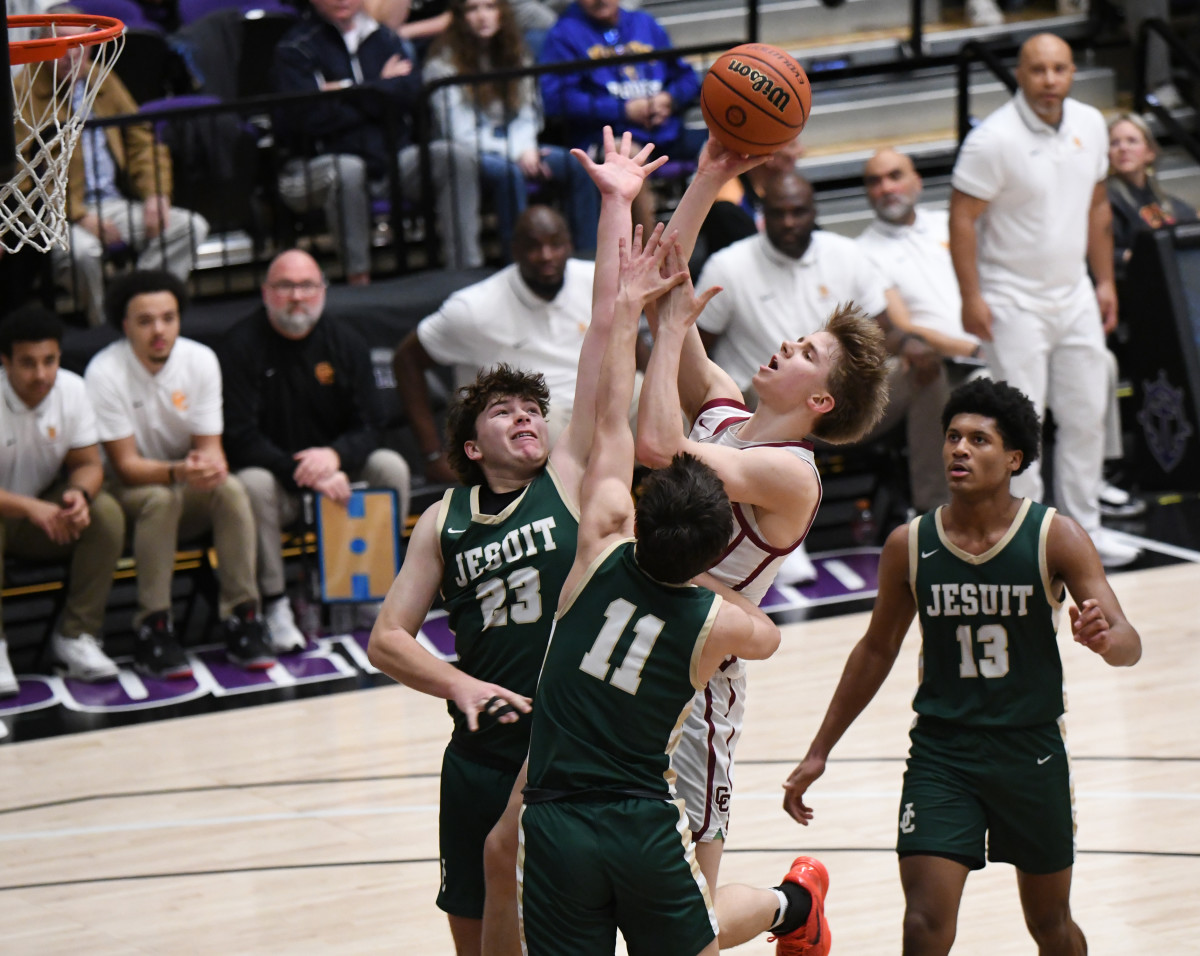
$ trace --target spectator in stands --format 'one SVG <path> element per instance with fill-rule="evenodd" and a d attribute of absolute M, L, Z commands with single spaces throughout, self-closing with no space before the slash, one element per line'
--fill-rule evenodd
<path fill-rule="evenodd" d="M 477 152 L 481 176 L 487 195 L 494 197 L 500 236 L 506 250 L 511 245 L 515 220 L 527 204 L 527 185 L 555 181 L 565 184 L 567 193 L 566 213 L 577 246 L 593 251 L 599 212 L 599 194 L 587 174 L 563 146 L 540 146 L 538 140 L 542 121 L 537 89 L 532 77 L 517 80 L 441 87 L 431 100 L 441 136 Z M 425 69 L 426 80 L 526 67 L 529 59 L 509 0 L 450 0 L 451 25 L 433 45 Z"/>
<path fill-rule="evenodd" d="M 267 669 L 276 662 L 265 641 L 255 580 L 255 530 L 249 499 L 240 481 L 230 475 L 222 444 L 223 427 L 221 373 L 217 357 L 209 347 L 180 335 L 181 311 L 187 299 L 184 285 L 168 271 L 136 271 L 112 283 L 106 297 L 107 318 L 124 336 L 93 356 L 84 373 L 88 396 L 96 415 L 99 435 L 115 478 L 111 487 L 132 529 L 133 550 L 137 565 L 134 663 L 139 671 L 161 680 L 191 677 L 192 670 L 176 636 L 171 613 L 174 554 L 178 544 L 211 531 L 216 552 L 220 618 L 228 659 L 249 670 Z"/>
<path fill-rule="evenodd" d="M 1108 124 L 1109 135 L 1107 193 L 1113 212 L 1113 237 L 1116 272 L 1121 275 L 1131 255 L 1133 243 L 1138 232 L 1156 229 L 1182 222 L 1196 221 L 1197 212 L 1183 200 L 1165 193 L 1155 176 L 1154 165 L 1161 153 L 1158 143 L 1144 119 L 1138 114 L 1122 113 Z"/>
<path fill-rule="evenodd" d="M 628 130 L 636 143 L 655 143 L 656 155 L 666 154 L 674 160 L 694 160 L 707 139 L 707 129 L 690 129 L 684 125 L 683 115 L 699 96 L 700 78 L 685 60 L 669 54 L 673 42 L 658 22 L 647 11 L 623 9 L 619 0 L 576 0 L 564 11 L 546 37 L 539 60 L 544 63 L 591 60 L 598 65 L 578 73 L 546 73 L 541 79 L 543 105 L 547 119 L 566 124 L 568 143 L 587 150 L 600 142 L 603 128 L 608 124 L 618 136 Z M 634 206 L 634 222 L 649 230 L 653 225 L 655 212 L 653 190 L 644 187 Z M 604 63 L 609 57 L 664 50 L 664 59 L 617 66 Z"/>
<path fill-rule="evenodd" d="M 367 14 L 381 24 L 396 32 L 399 37 L 411 45 L 419 62 L 423 61 L 430 45 L 443 35 L 451 24 L 451 14 L 447 0 L 366 0 L 365 9 Z"/>
<path fill-rule="evenodd" d="M 383 420 L 367 343 L 352 327 L 324 316 L 326 281 L 314 259 L 306 252 L 291 249 L 273 259 L 262 287 L 263 306 L 236 324 L 226 336 L 220 353 L 225 395 L 225 444 L 230 464 L 248 491 L 257 529 L 258 582 L 272 647 L 279 654 L 305 645 L 287 596 L 281 530 L 299 517 L 301 493 L 319 493 L 342 505 L 350 499 L 350 482 L 361 480 L 372 486 L 396 489 L 401 521 L 407 516 L 410 492 L 410 469 L 401 454 L 381 446 Z"/>
<path fill-rule="evenodd" d="M 951 252 L 963 302 L 963 327 L 984 341 L 983 354 L 994 373 L 1031 397 L 1040 417 L 1049 406 L 1057 425 L 1054 456 L 1055 504 L 1087 530 L 1106 566 L 1120 566 L 1135 560 L 1140 551 L 1101 529 L 1099 503 L 1104 452 L 1103 429 L 1107 391 L 1105 335 L 1117 326 L 1110 209 L 1105 187 L 1108 136 L 1100 111 L 1068 97 L 1075 71 L 1070 46 L 1052 34 L 1037 34 L 1022 44 L 1016 74 L 1019 92 L 968 135 L 954 167 L 950 213 Z M 1013 482 L 1014 493 L 1040 499 L 1044 490 L 1037 462 Z M 1088 278 L 1089 264 L 1096 286 Z"/>
<path fill-rule="evenodd" d="M 116 564 L 124 543 L 124 518 L 118 503 L 102 490 L 103 472 L 95 420 L 81 377 L 59 367 L 63 326 L 58 316 L 38 306 L 28 306 L 6 317 L 0 327 L 0 561 L 9 556 L 43 560 L 70 560 L 63 615 L 51 640 L 51 652 L 69 677 L 90 681 L 114 679 L 119 669 L 102 649 L 100 637 Z M 14 695 L 20 691 L 9 662 L 6 639 L 0 627 L 0 697 Z"/>
<path fill-rule="evenodd" d="M 721 286 L 725 291 L 710 302 L 696 323 L 714 361 L 731 376 L 744 395 L 752 396 L 752 380 L 762 356 L 771 354 L 781 341 L 792 341 L 820 330 L 839 305 L 851 301 L 888 329 L 890 399 L 883 419 L 867 440 L 880 436 L 906 418 L 912 505 L 922 512 L 945 502 L 947 493 L 941 458 L 942 436 L 938 417 L 948 395 L 947 377 L 939 356 L 922 338 L 894 327 L 889 318 L 893 291 L 860 246 L 854 240 L 816 229 L 816 205 L 811 185 L 794 171 L 777 175 L 764 189 L 764 233 L 738 241 L 709 258 L 696 287 Z M 785 564 L 780 573 L 793 582 L 816 576 L 797 560 Z"/>
<path fill-rule="evenodd" d="M 918 336 L 945 358 L 978 358 L 981 352 L 979 339 L 963 331 L 961 299 L 949 252 L 948 214 L 944 211 L 917 207 L 924 184 L 910 157 L 887 147 L 876 152 L 863 166 L 863 179 L 867 197 L 876 217 L 858 238 L 859 245 L 897 293 L 889 303 L 889 318 L 901 332 Z"/>
<path fill-rule="evenodd" d="M 200 214 L 171 206 L 172 164 L 167 148 L 156 141 L 151 125 L 135 125 L 84 128 L 68 163 L 66 213 L 70 226 L 70 251 L 55 249 L 52 254 L 56 281 L 73 290 L 76 303 L 86 314 L 89 325 L 103 324 L 103 269 L 105 252 L 122 244 L 136 252 L 138 269 L 165 268 L 185 281 L 192 269 L 196 251 L 207 235 L 209 226 Z M 51 114 L 54 77 L 85 74 L 90 62 L 89 46 L 60 57 L 53 70 L 38 70 L 24 118 L 32 127 Z M 103 80 L 89 116 L 98 119 L 138 113 L 136 103 L 114 71 Z M 57 35 L 77 35 L 87 32 L 86 27 L 56 27 Z M 55 12 L 80 13 L 76 8 L 60 6 Z M 28 70 L 15 79 L 17 83 L 29 83 Z M 76 84 L 76 94 L 82 94 L 82 84 Z"/>
<path fill-rule="evenodd" d="M 471 381 L 481 367 L 502 363 L 543 373 L 550 392 L 549 431 L 552 443 L 571 417 L 579 352 L 590 321 L 594 263 L 573 258 L 570 234 L 561 215 L 546 206 L 531 206 L 519 218 L 513 240 L 513 265 L 452 295 L 435 313 L 423 319 L 398 347 L 394 361 L 396 381 L 410 425 L 426 459 L 426 476 L 433 482 L 456 482 L 459 478 L 449 464 L 433 417 L 424 372 L 436 364 L 454 367 L 456 387 Z"/>
<path fill-rule="evenodd" d="M 421 195 L 420 146 L 413 142 L 411 124 L 422 81 L 410 46 L 391 30 L 382 27 L 363 12 L 363 0 L 313 0 L 310 11 L 284 35 L 274 52 L 273 81 L 277 91 L 293 93 L 365 88 L 363 95 L 323 96 L 277 112 L 277 134 L 292 157 L 285 162 L 279 183 L 282 199 L 297 212 L 322 206 L 339 243 L 348 282 L 365 284 L 370 278 L 371 198 L 387 197 L 389 170 L 397 165 L 403 193 L 409 202 L 418 202 Z M 438 222 L 445 266 L 456 269 L 482 265 L 479 241 L 479 175 L 475 151 L 443 140 L 429 142 Z M 389 155 L 385 113 L 393 118 L 398 153 Z M 392 209 L 392 217 L 398 225 L 403 211 Z"/>

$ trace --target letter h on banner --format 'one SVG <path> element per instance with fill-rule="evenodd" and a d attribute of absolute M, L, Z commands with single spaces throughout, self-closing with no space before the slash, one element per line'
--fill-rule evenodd
<path fill-rule="evenodd" d="M 316 499 L 316 521 L 322 602 L 362 602 L 383 600 L 399 569 L 398 499 L 394 488 L 354 490 L 345 508 L 319 494 Z"/>

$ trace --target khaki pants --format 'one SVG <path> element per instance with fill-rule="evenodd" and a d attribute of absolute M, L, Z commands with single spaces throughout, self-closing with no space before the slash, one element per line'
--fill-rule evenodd
<path fill-rule="evenodd" d="M 283 528 L 297 520 L 300 515 L 301 498 L 287 490 L 269 470 L 252 466 L 236 473 L 248 492 L 257 530 L 258 542 L 258 579 L 261 595 L 272 598 L 285 594 L 286 588 L 285 572 L 281 546 Z M 396 489 L 398 498 L 398 515 L 401 523 L 407 518 L 410 499 L 411 476 L 407 461 L 398 453 L 389 449 L 378 449 L 370 454 L 360 474 L 351 476 L 351 480 L 363 481 L 370 486 Z"/>
<path fill-rule="evenodd" d="M 184 485 L 114 485 L 113 490 L 133 529 L 133 550 L 137 565 L 137 589 L 138 609 L 133 622 L 136 628 L 149 614 L 170 610 L 175 551 L 180 540 L 185 541 L 211 530 L 218 559 L 216 571 L 219 587 L 219 612 L 222 619 L 230 617 L 235 607 L 246 602 L 259 603 L 255 582 L 255 548 L 254 519 L 246 489 L 236 477 L 232 476 L 212 490 L 200 490 Z"/>
<path fill-rule="evenodd" d="M 76 637 L 84 633 L 99 637 L 102 633 L 106 606 L 113 582 L 113 574 L 124 544 L 125 522 L 120 506 L 110 495 L 102 491 L 96 495 L 90 507 L 91 522 L 76 541 L 65 545 L 55 544 L 35 525 L 24 519 L 6 518 L 0 521 L 0 587 L 3 583 L 3 556 L 11 555 L 38 560 L 60 560 L 70 558 L 64 613 L 58 627 L 58 632 L 67 637 Z M 59 503 L 67 482 L 61 480 L 39 495 L 43 500 Z"/>

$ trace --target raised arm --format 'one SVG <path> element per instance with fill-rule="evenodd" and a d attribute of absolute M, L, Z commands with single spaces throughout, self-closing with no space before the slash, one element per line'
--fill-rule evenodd
<path fill-rule="evenodd" d="M 657 226 L 643 249 L 640 225 L 635 232 L 632 246 L 624 239 L 619 240 L 620 289 L 615 302 L 612 329 L 599 376 L 599 395 L 593 440 L 581 486 L 580 519 L 576 561 L 561 594 L 571 594 L 576 576 L 614 537 L 632 534 L 633 505 L 630 493 L 634 462 L 634 442 L 628 419 L 635 378 L 635 349 L 638 319 L 646 302 L 656 298 L 684 279 L 684 273 L 661 275 L 668 247 L 660 242 L 663 226 Z M 611 254 L 608 249 L 599 249 L 600 256 Z"/>
<path fill-rule="evenodd" d="M 685 191 L 668 224 L 668 230 L 676 232 L 685 263 L 691 258 L 701 227 L 723 187 L 733 178 L 761 164 L 767 157 L 752 157 L 734 153 L 711 136 L 699 155 L 696 175 Z M 698 330 L 692 327 L 680 347 L 679 380 L 679 395 L 682 409 L 692 418 L 706 401 L 716 397 L 741 399 L 741 393 L 726 373 L 710 360 Z M 648 313 L 652 332 L 657 335 L 657 316 L 652 308 Z"/>
<path fill-rule="evenodd" d="M 1064 581 L 1075 605 L 1069 608 L 1074 640 L 1100 656 L 1111 666 L 1132 666 L 1141 656 L 1140 636 L 1128 621 L 1106 577 L 1099 557 L 1089 536 L 1076 522 L 1057 513 L 1053 518 L 1047 542 L 1047 558 L 1052 578 Z"/>
<path fill-rule="evenodd" d="M 471 730 L 477 729 L 479 715 L 493 698 L 498 696 L 524 714 L 531 710 L 528 698 L 491 683 L 480 681 L 428 652 L 417 641 L 416 636 L 438 593 L 444 566 L 438 539 L 437 519 L 441 503 L 429 507 L 418 521 L 411 536 L 405 560 L 386 597 L 369 639 L 368 657 L 372 664 L 397 681 L 425 694 L 453 701 L 465 715 Z M 519 715 L 511 713 L 499 718 L 503 722 L 516 721 Z"/>
<path fill-rule="evenodd" d="M 581 149 L 572 151 L 601 192 L 601 210 L 597 236 L 597 256 L 593 285 L 592 318 L 580 352 L 572 417 L 551 453 L 552 462 L 570 492 L 578 489 L 591 446 L 596 413 L 598 376 L 607 350 L 620 268 L 618 245 L 621 239 L 628 241 L 631 230 L 631 207 L 647 176 L 667 159 L 663 157 L 649 162 L 652 146 L 648 145 L 635 152 L 632 140 L 627 132 L 616 145 L 611 128 L 606 127 L 604 134 L 604 163 L 596 164 Z"/>
<path fill-rule="evenodd" d="M 714 285 L 697 298 L 689 276 L 657 303 L 654 311 L 658 312 L 657 332 L 643 382 L 638 413 L 637 458 L 649 467 L 663 467 L 683 448 L 684 436 L 681 429 L 680 414 L 681 407 L 693 418 L 699 409 L 694 395 L 689 395 L 690 400 L 682 400 L 681 368 L 683 352 L 698 341 L 694 334 L 696 318 L 720 288 Z M 677 244 L 667 261 L 668 268 L 677 271 L 686 260 L 681 247 Z M 705 358 L 700 368 L 719 370 Z M 698 384 L 693 381 L 687 384 L 694 388 Z"/>
<path fill-rule="evenodd" d="M 813 814 L 802 798 L 808 788 L 824 771 L 829 753 L 857 717 L 873 698 L 892 668 L 916 610 L 914 598 L 909 586 L 908 526 L 901 526 L 890 533 L 882 552 L 879 570 L 879 590 L 867 631 L 851 652 L 821 725 L 804 758 L 784 783 L 784 809 L 799 823 L 807 825 Z"/>

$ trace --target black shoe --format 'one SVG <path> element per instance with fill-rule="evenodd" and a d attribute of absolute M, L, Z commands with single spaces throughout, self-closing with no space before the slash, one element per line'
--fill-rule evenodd
<path fill-rule="evenodd" d="M 193 672 L 187 658 L 178 642 L 168 612 L 157 612 L 148 616 L 139 627 L 136 636 L 134 665 L 137 670 L 154 678 L 171 680 L 191 678 Z"/>
<path fill-rule="evenodd" d="M 275 665 L 277 659 L 270 649 L 266 639 L 265 629 L 256 609 L 252 607 L 239 607 L 234 614 L 223 622 L 227 658 L 232 662 L 248 670 L 265 670 Z"/>

